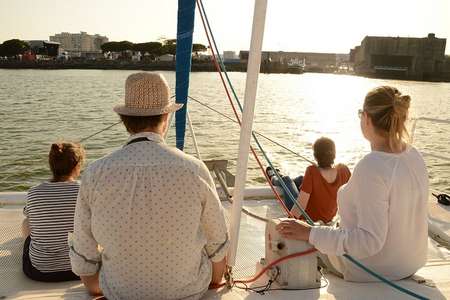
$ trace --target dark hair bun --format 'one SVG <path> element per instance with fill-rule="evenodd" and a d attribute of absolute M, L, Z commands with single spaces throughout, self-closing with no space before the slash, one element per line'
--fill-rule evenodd
<path fill-rule="evenodd" d="M 55 154 L 60 153 L 62 153 L 62 145 L 57 143 L 53 143 L 51 146 L 51 152 Z"/>
<path fill-rule="evenodd" d="M 53 174 L 53 181 L 59 181 L 66 177 L 70 175 L 75 167 L 84 160 L 84 150 L 82 146 L 78 144 L 63 141 L 59 143 L 53 143 L 50 150 L 49 155 L 49 162 L 50 168 Z"/>

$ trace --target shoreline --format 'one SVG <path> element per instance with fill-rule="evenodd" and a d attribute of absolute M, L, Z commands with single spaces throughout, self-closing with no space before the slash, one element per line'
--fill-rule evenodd
<path fill-rule="evenodd" d="M 87 69 L 110 70 L 121 70 L 168 71 L 175 71 L 176 69 L 175 61 L 165 62 L 141 62 L 119 61 L 109 61 L 105 60 L 99 61 L 83 61 L 73 60 L 71 61 L 0 61 L 0 69 L 43 69 L 48 70 L 71 69 Z M 302 73 L 300 69 L 291 69 L 284 65 L 278 64 L 267 64 L 261 63 L 261 73 L 280 73 L 297 74 Z M 193 62 L 191 66 L 191 72 L 216 72 L 216 69 L 213 63 L 209 62 Z M 234 63 L 224 63 L 228 72 L 247 72 L 247 63 L 239 62 Z"/>
<path fill-rule="evenodd" d="M 0 61 L 0 69 L 29 69 L 52 70 L 66 70 L 70 69 L 91 70 L 131 70 L 154 71 L 175 71 L 175 62 L 141 62 L 119 61 L 109 61 L 105 60 L 99 61 L 81 61 L 74 60 L 70 61 Z M 272 74 L 291 74 L 314 73 L 321 73 L 343 75 L 351 75 L 370 78 L 414 81 L 425 82 L 450 82 L 450 74 L 442 77 L 436 77 L 424 79 L 411 78 L 395 76 L 377 76 L 374 74 L 360 74 L 349 72 L 339 73 L 332 69 L 327 70 L 318 68 L 301 70 L 297 68 L 288 68 L 286 65 L 274 63 L 263 63 L 261 65 L 261 73 Z M 214 64 L 210 62 L 193 62 L 191 66 L 191 72 L 217 72 Z M 224 63 L 228 72 L 247 72 L 247 63 L 243 62 L 235 63 Z"/>

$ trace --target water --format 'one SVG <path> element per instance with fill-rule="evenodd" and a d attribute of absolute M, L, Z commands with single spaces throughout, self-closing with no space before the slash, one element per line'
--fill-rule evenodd
<path fill-rule="evenodd" d="M 100 70 L 0 70 L 0 191 L 21 191 L 49 178 L 50 174 L 47 163 L 47 156 L 50 144 L 60 139 L 76 141 L 119 120 L 112 110 L 113 105 L 122 101 L 124 93 L 124 80 L 134 71 Z M 260 74 L 254 129 L 277 140 L 297 152 L 312 159 L 311 145 L 319 136 L 328 136 L 335 140 L 337 148 L 337 161 L 346 163 L 352 168 L 359 159 L 369 151 L 369 146 L 360 133 L 357 111 L 362 105 L 362 100 L 369 89 L 382 84 L 394 85 L 403 92 L 412 95 L 412 116 L 450 119 L 450 83 L 433 83 L 370 79 L 351 76 L 307 73 L 302 75 L 280 74 Z M 191 101 L 189 107 L 201 154 L 203 159 L 226 159 L 230 161 L 230 170 L 235 173 L 239 134 L 237 125 Z M 217 73 L 192 73 L 190 95 L 231 116 L 232 112 Z M 414 143 L 421 151 L 449 156 L 450 124 L 418 123 Z M 85 142 L 88 163 L 122 146 L 128 136 L 121 124 Z M 261 138 L 263 146 L 272 160 L 285 174 L 297 175 L 303 171 L 308 163 Z M 434 190 L 450 192 L 450 162 L 426 157 L 431 185 Z M 264 181 L 262 174 L 252 157 L 249 163 L 249 182 L 260 184 Z M 243 99 L 245 84 L 245 73 L 229 73 L 238 94 Z M 172 88 L 175 82 L 175 72 L 163 72 Z M 194 153 L 191 137 L 187 131 L 186 152 Z M 167 142 L 174 145 L 173 128 Z"/>

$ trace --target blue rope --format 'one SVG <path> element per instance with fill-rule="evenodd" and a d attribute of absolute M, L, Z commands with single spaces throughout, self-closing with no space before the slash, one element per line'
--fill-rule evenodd
<path fill-rule="evenodd" d="M 415 298 L 423 300 L 429 300 L 427 298 L 402 287 L 379 274 L 370 269 L 358 261 L 348 254 L 344 254 L 344 257 L 357 266 L 376 278 L 388 285 L 399 291 L 409 295 Z M 279 180 L 285 193 L 294 203 L 299 209 L 309 225 L 315 226 L 314 222 L 298 203 L 284 183 L 281 177 L 274 167 L 271 161 L 268 157 L 266 153 L 263 149 L 259 141 L 254 133 L 252 133 L 253 138 L 268 164 L 273 169 L 275 174 Z M 225 76 L 234 96 L 236 102 L 237 102 L 242 114 L 243 109 L 238 97 L 230 80 L 227 73 L 226 68 L 219 54 L 218 48 L 207 16 L 203 5 L 202 0 L 199 0 L 199 6 L 200 12 L 204 15 L 208 29 L 210 33 L 212 39 L 213 45 L 217 54 L 221 69 Z"/>
<path fill-rule="evenodd" d="M 292 194 L 273 165 L 267 154 L 264 150 L 262 146 L 254 132 L 252 132 L 253 139 L 269 165 L 274 171 L 275 175 L 278 179 L 285 194 L 291 201 L 302 213 L 306 220 L 310 225 L 314 225 L 313 221 L 300 205 L 298 204 L 297 200 Z M 237 95 L 226 70 L 226 68 L 219 54 L 220 53 L 213 33 L 205 10 L 203 4 L 201 0 L 198 1 L 199 5 L 200 13 L 205 17 L 206 23 L 211 36 L 213 46 L 217 54 L 218 60 L 222 70 L 225 75 L 226 79 L 242 114 L 243 111 L 243 107 Z"/>
<path fill-rule="evenodd" d="M 368 268 L 351 256 L 347 254 L 342 255 L 354 264 L 376 278 L 388 285 L 398 290 L 399 291 L 409 295 L 415 298 L 423 300 L 429 300 L 429 298 L 425 297 L 405 288 L 393 282 L 379 274 Z"/>

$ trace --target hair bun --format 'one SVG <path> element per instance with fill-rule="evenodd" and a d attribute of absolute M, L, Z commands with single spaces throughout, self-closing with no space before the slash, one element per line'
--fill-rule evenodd
<path fill-rule="evenodd" d="M 411 100 L 411 97 L 408 95 L 400 95 L 397 100 L 400 104 L 410 107 L 409 106 Z"/>
<path fill-rule="evenodd" d="M 393 104 L 395 112 L 402 115 L 406 115 L 409 108 L 411 99 L 409 95 L 402 95 L 399 93 L 400 94 L 395 94 Z"/>
<path fill-rule="evenodd" d="M 55 153 L 62 153 L 62 146 L 61 144 L 53 143 L 51 146 L 51 151 Z"/>

